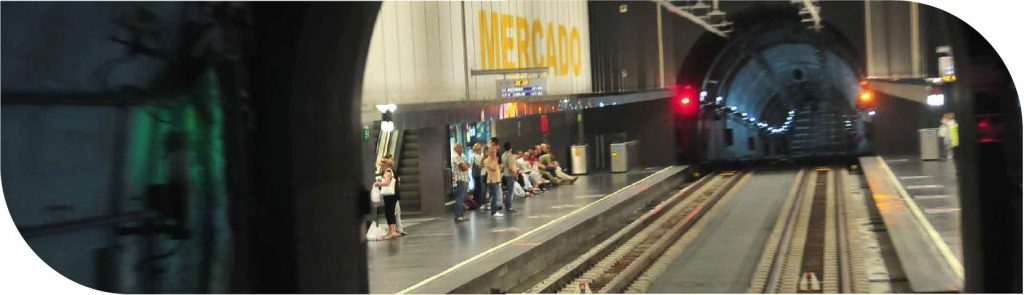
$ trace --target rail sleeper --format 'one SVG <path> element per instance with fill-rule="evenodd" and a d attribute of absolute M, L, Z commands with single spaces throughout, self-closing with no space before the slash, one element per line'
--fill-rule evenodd
<path fill-rule="evenodd" d="M 797 293 L 799 280 L 801 275 L 801 265 L 808 227 L 813 199 L 815 181 L 807 181 L 805 189 L 802 193 L 804 194 L 793 233 L 792 240 L 786 252 L 784 267 L 781 273 L 780 281 L 773 293 Z"/>

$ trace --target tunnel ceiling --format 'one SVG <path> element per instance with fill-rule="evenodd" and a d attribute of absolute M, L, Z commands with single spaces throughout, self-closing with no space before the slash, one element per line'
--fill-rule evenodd
<path fill-rule="evenodd" d="M 763 58 L 763 63 L 751 58 L 746 60 L 729 80 L 724 81 L 725 89 L 720 89 L 720 95 L 724 97 L 727 104 L 738 106 L 741 112 L 756 114 L 762 114 L 772 98 L 780 100 L 775 106 L 789 108 L 796 107 L 806 103 L 827 99 L 842 98 L 852 107 L 858 81 L 855 73 L 846 63 L 830 51 L 825 53 L 824 63 L 819 62 L 813 46 L 809 44 L 797 43 L 795 44 L 779 44 L 757 53 Z"/>
<path fill-rule="evenodd" d="M 748 22 L 719 54 L 706 75 L 703 86 L 711 97 L 722 96 L 726 105 L 737 106 L 738 111 L 753 114 L 757 119 L 777 120 L 792 108 L 812 103 L 835 110 L 847 110 L 853 107 L 860 76 L 854 51 L 840 34 L 827 28 L 818 33 L 803 27 L 797 18 L 777 14 L 775 18 L 760 18 L 758 22 Z"/>

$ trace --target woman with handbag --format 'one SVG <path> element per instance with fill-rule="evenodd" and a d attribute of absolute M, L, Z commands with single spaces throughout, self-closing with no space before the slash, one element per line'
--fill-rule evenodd
<path fill-rule="evenodd" d="M 396 205 L 399 199 L 395 192 L 396 182 L 394 173 L 392 169 L 393 164 L 393 160 L 386 158 L 380 161 L 379 165 L 381 173 L 378 181 L 374 183 L 374 187 L 379 188 L 380 194 L 383 199 L 385 210 L 385 214 L 388 224 L 388 232 L 385 239 L 392 239 L 399 236 L 396 225 Z"/>

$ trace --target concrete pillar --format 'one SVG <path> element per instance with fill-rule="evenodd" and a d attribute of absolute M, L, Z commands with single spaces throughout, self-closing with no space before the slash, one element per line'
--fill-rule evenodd
<path fill-rule="evenodd" d="M 361 163 L 359 121 L 362 74 L 379 3 L 254 3 L 255 44 L 252 49 L 251 79 L 255 125 L 248 143 L 251 162 L 247 166 L 251 179 L 252 195 L 233 196 L 231 205 L 237 215 L 231 217 L 236 251 L 232 291 L 248 293 L 369 293 L 365 243 L 360 241 L 362 216 L 368 212 L 368 196 L 363 193 L 362 170 L 371 167 L 352 167 L 352 163 Z"/>

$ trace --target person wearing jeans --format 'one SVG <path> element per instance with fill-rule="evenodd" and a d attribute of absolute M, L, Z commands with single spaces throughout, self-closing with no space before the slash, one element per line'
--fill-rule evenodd
<path fill-rule="evenodd" d="M 500 162 L 502 167 L 502 182 L 505 186 L 507 190 L 503 196 L 504 200 L 505 211 L 510 213 L 515 211 L 510 204 L 513 197 L 513 191 L 517 181 L 518 170 L 515 156 L 511 149 L 511 142 L 505 142 L 503 147 L 504 153 Z"/>
<path fill-rule="evenodd" d="M 499 196 L 501 196 L 501 166 L 498 162 L 497 152 L 497 148 L 489 148 L 487 151 L 487 156 L 483 161 L 483 168 L 485 169 L 486 177 L 486 184 L 491 203 L 490 207 L 491 215 L 495 217 L 500 217 L 504 215 L 498 211 L 499 206 L 498 201 Z"/>
<path fill-rule="evenodd" d="M 454 217 L 457 222 L 465 221 L 466 219 L 463 214 L 463 205 L 468 185 L 469 177 L 468 172 L 469 166 L 462 154 L 462 148 L 461 144 L 455 144 L 453 148 L 453 153 L 451 161 L 452 169 L 455 175 L 456 182 L 455 189 L 455 202 Z"/>
<path fill-rule="evenodd" d="M 485 201 L 485 192 L 486 188 L 482 173 L 482 161 L 485 156 L 483 152 L 483 146 L 477 142 L 472 148 L 472 155 L 469 157 L 472 165 L 472 180 L 474 185 L 473 198 L 478 205 L 484 205 Z"/>

